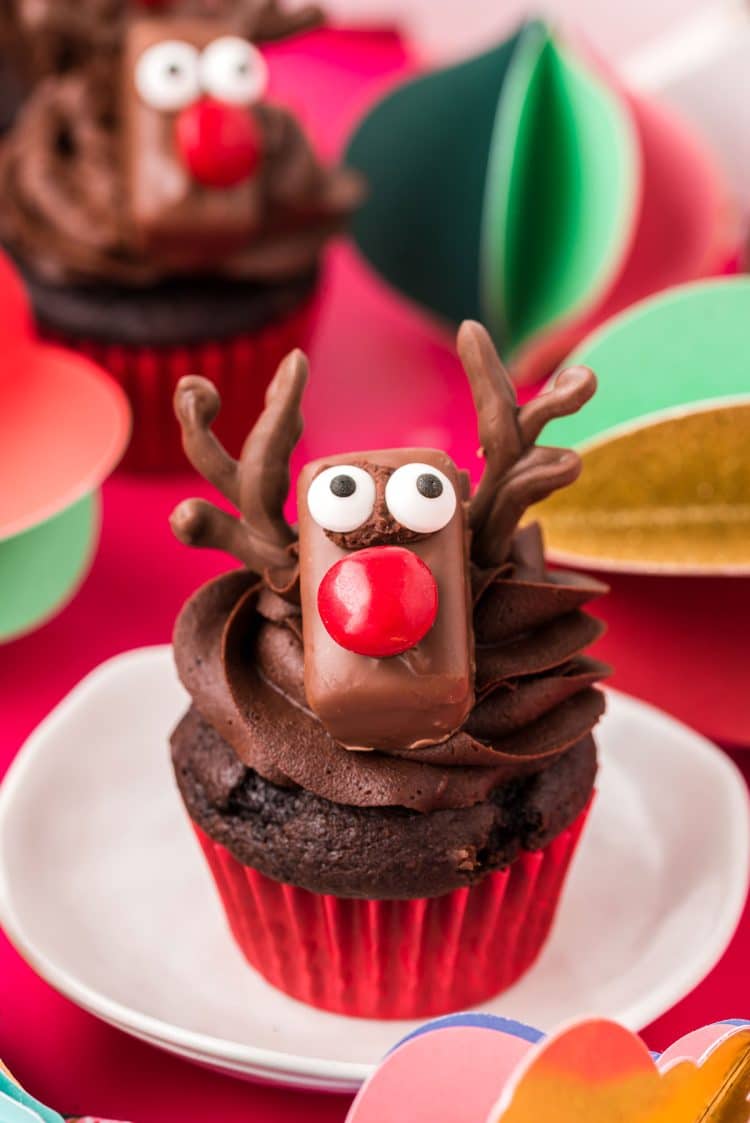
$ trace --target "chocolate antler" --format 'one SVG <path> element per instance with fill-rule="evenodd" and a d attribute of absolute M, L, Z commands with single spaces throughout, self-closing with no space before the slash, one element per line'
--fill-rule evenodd
<path fill-rule="evenodd" d="M 299 349 L 284 358 L 267 392 L 265 408 L 246 441 L 238 461 L 231 458 L 209 428 L 220 410 L 220 398 L 213 384 L 200 377 L 183 377 L 175 392 L 175 410 L 182 428 L 184 449 L 192 465 L 239 511 L 239 519 L 204 500 L 190 499 L 180 504 L 171 515 L 171 526 L 178 539 L 191 546 L 217 548 L 231 554 L 253 571 L 267 576 L 271 585 L 284 595 L 292 596 L 297 562 L 290 549 L 297 538 L 282 514 L 289 487 L 289 458 L 302 432 L 301 399 L 308 373 L 307 359 Z"/>
<path fill-rule="evenodd" d="M 488 333 L 478 322 L 466 321 L 458 332 L 458 352 L 470 383 L 479 422 L 480 454 L 485 458 L 485 470 L 470 505 L 470 523 L 473 531 L 472 556 L 480 566 L 489 568 L 503 563 L 507 557 L 513 533 L 527 508 L 575 480 L 580 472 L 580 458 L 573 451 L 535 446 L 535 442 L 549 420 L 577 412 L 594 393 L 597 384 L 593 372 L 584 367 L 571 367 L 559 373 L 551 388 L 520 409 L 513 384 L 500 359 Z"/>
<path fill-rule="evenodd" d="M 246 20 L 246 34 L 256 40 L 273 40 L 287 37 L 315 27 L 322 23 L 324 18 L 322 10 L 315 4 L 307 4 L 289 11 L 280 6 L 279 0 L 259 0 L 256 13 Z M 238 0 L 238 10 L 247 5 L 247 0 Z"/>
<path fill-rule="evenodd" d="M 124 23 L 132 12 L 148 12 L 148 5 L 127 0 L 79 0 L 74 4 L 53 0 L 12 0 L 13 15 L 0 18 L 13 19 L 20 33 L 25 37 L 34 74 L 44 75 L 87 63 L 91 51 L 116 52 L 121 48 Z M 306 4 L 287 11 L 280 0 L 182 0 L 176 9 L 179 14 L 203 17 L 217 17 L 236 27 L 238 33 L 257 41 L 277 40 L 312 28 L 323 22 L 323 11 L 315 4 Z M 154 4 L 154 11 L 170 11 L 170 4 L 166 1 L 162 4 Z"/>
<path fill-rule="evenodd" d="M 75 4 L 62 4 L 57 0 L 13 0 L 13 18 L 23 48 L 24 62 L 33 78 L 69 70 L 88 63 L 92 52 L 108 54 L 119 49 L 123 0 L 80 0 Z"/>

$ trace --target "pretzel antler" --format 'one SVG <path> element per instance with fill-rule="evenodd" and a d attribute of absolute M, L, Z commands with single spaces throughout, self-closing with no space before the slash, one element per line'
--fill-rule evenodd
<path fill-rule="evenodd" d="M 282 514 L 289 487 L 289 459 L 302 431 L 301 400 L 308 373 L 307 358 L 297 349 L 284 358 L 267 392 L 265 408 L 247 439 L 238 461 L 230 456 L 209 428 L 220 410 L 220 396 L 211 382 L 199 377 L 182 378 L 175 392 L 175 411 L 182 427 L 184 452 L 197 471 L 219 491 L 239 512 L 239 519 L 204 500 L 190 499 L 178 505 L 170 520 L 175 536 L 189 546 L 216 548 L 228 552 L 254 571 L 268 576 L 273 587 L 290 593 L 297 563 L 290 549 L 296 536 Z"/>
<path fill-rule="evenodd" d="M 475 321 L 465 321 L 458 332 L 458 352 L 470 383 L 479 423 L 480 454 L 485 460 L 485 470 L 470 504 L 470 523 L 473 533 L 472 549 L 474 560 L 483 567 L 492 567 L 506 560 L 514 531 L 527 508 L 575 480 L 580 472 L 580 458 L 570 450 L 538 447 L 534 444 L 549 420 L 576 413 L 596 390 L 596 377 L 587 367 L 572 367 L 560 372 L 550 389 L 519 409 L 514 386 L 498 355 L 487 330 Z"/>

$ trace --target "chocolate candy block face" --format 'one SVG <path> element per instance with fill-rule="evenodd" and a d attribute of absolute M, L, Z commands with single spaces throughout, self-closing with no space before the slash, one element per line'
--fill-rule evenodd
<path fill-rule="evenodd" d="M 305 659 L 305 690 L 309 705 L 334 739 L 351 748 L 417 748 L 442 741 L 461 726 L 473 706 L 474 650 L 471 617 L 464 479 L 444 452 L 424 449 L 402 449 L 335 456 L 306 465 L 298 484 L 299 553 Z"/>
<path fill-rule="evenodd" d="M 256 48 L 219 20 L 168 18 L 136 18 L 129 25 L 123 63 L 124 155 L 130 223 L 141 249 L 184 260 L 185 267 L 214 254 L 219 258 L 242 245 L 258 230 L 262 217 L 263 133 L 253 106 L 264 93 L 267 77 L 265 62 Z"/>

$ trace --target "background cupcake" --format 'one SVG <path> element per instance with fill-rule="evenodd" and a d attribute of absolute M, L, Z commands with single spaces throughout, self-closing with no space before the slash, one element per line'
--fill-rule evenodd
<path fill-rule="evenodd" d="M 467 323 L 460 334 L 460 353 L 472 385 L 487 463 L 484 478 L 471 499 L 467 478 L 445 454 L 428 449 L 385 450 L 332 457 L 306 466 L 298 487 L 299 538 L 283 518 L 290 454 L 301 432 L 300 402 L 307 366 L 300 352 L 287 357 L 271 387 L 265 410 L 237 463 L 212 441 L 208 426 L 219 408 L 215 392 L 204 380 L 186 379 L 176 397 L 188 456 L 242 513 L 239 520 L 201 500 L 190 500 L 176 510 L 172 524 L 183 542 L 227 550 L 247 566 L 206 585 L 186 604 L 175 631 L 175 661 L 193 704 L 172 737 L 177 782 L 216 879 L 234 936 L 250 962 L 277 986 L 303 1001 L 343 1013 L 380 1017 L 418 1017 L 480 1002 L 508 986 L 531 965 L 544 942 L 593 790 L 597 757 L 592 732 L 605 704 L 596 684 L 607 669 L 582 654 L 601 629 L 581 608 L 604 587 L 571 574 L 548 574 L 537 529 L 516 530 L 526 506 L 572 481 L 580 468 L 576 455 L 534 444 L 548 419 L 576 411 L 593 392 L 593 375 L 581 368 L 561 374 L 555 388 L 519 411 L 514 392 L 484 329 Z"/>
<path fill-rule="evenodd" d="M 23 92 L 23 81 L 18 58 L 18 45 L 16 29 L 14 24 L 11 0 L 1 0 L 0 5 L 0 135 L 4 134 L 12 124 L 21 103 Z"/>
<path fill-rule="evenodd" d="M 312 8 L 287 16 L 277 5 L 245 1 L 219 6 L 195 2 L 149 10 L 128 9 L 115 21 L 105 5 L 93 3 L 87 21 L 48 4 L 36 12 L 37 51 L 54 57 L 63 44 L 73 64 L 37 84 L 2 149 L 0 234 L 25 276 L 41 330 L 89 353 L 120 379 L 135 405 L 135 434 L 129 463 L 139 469 L 177 464 L 179 444 L 170 405 L 175 383 L 184 373 L 205 373 L 219 385 L 228 405 L 219 428 L 229 447 L 236 450 L 242 435 L 235 422 L 258 411 L 269 376 L 288 348 L 304 339 L 323 246 L 343 225 L 360 196 L 360 181 L 354 174 L 322 168 L 294 117 L 264 99 L 267 71 L 256 43 L 288 34 L 316 21 Z"/>

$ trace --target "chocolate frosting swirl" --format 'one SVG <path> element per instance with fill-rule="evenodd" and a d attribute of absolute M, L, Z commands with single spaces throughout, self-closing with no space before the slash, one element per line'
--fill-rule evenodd
<path fill-rule="evenodd" d="M 273 282 L 302 275 L 314 267 L 327 240 L 342 227 L 362 195 L 361 183 L 354 173 L 322 167 L 315 159 L 297 122 L 285 109 L 266 103 L 255 108 L 267 152 L 257 186 L 264 210 L 260 233 L 218 259 L 201 247 L 180 246 L 179 251 L 151 253 L 141 247 L 128 215 L 117 82 L 112 82 L 111 63 L 100 59 L 85 70 L 50 76 L 37 86 L 0 150 L 0 189 L 3 201 L 0 217 L 0 236 L 7 247 L 44 279 L 59 284 L 82 284 L 103 281 L 139 288 L 182 274 L 203 274 Z"/>
<path fill-rule="evenodd" d="M 588 736 L 604 710 L 604 697 L 595 686 L 609 668 L 580 653 L 603 632 L 602 624 L 582 611 L 583 604 L 606 591 L 600 583 L 573 574 L 546 572 L 539 529 L 532 527 L 516 533 L 509 563 L 495 572 L 474 571 L 477 701 L 465 724 L 445 742 L 422 749 L 350 751 L 334 741 L 307 706 L 303 687 L 303 654 L 299 608 L 278 597 L 246 570 L 233 572 L 203 587 L 187 604 L 177 622 L 174 643 L 178 671 L 198 711 L 233 748 L 241 762 L 280 786 L 298 786 L 333 802 L 355 806 L 395 806 L 424 812 L 469 807 L 488 798 L 493 790 L 512 779 L 545 770 Z"/>

